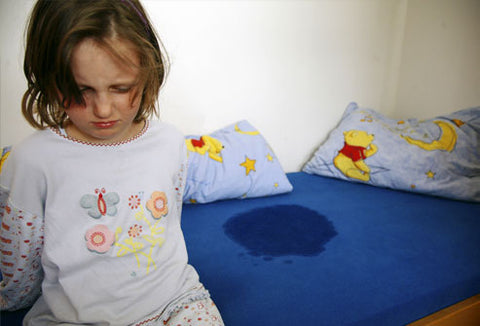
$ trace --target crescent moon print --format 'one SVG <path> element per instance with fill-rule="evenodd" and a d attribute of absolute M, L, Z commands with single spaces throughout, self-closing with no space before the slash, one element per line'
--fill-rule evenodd
<path fill-rule="evenodd" d="M 441 128 L 441 133 L 439 139 L 433 141 L 429 143 L 406 136 L 401 135 L 402 138 L 406 140 L 410 144 L 415 145 L 423 149 L 428 151 L 437 150 L 442 150 L 450 152 L 454 149 L 457 141 L 457 134 L 454 126 L 444 121 L 437 120 L 433 122 Z"/>
<path fill-rule="evenodd" d="M 258 130 L 254 131 L 242 131 L 238 126 L 238 124 L 235 124 L 235 131 L 241 134 L 250 135 L 258 135 L 261 133 Z"/>

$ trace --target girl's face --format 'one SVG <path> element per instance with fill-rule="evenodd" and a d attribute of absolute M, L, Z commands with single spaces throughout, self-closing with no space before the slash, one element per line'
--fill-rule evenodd
<path fill-rule="evenodd" d="M 66 131 L 69 136 L 79 140 L 97 143 L 117 143 L 128 139 L 140 132 L 143 127 L 144 123 L 135 123 L 134 119 L 140 107 L 141 97 L 143 90 L 138 84 L 139 71 L 137 67 L 140 63 L 139 57 L 128 42 L 120 40 L 112 40 L 112 45 L 133 64 L 126 64 L 91 39 L 85 39 L 75 46 L 72 54 L 71 67 L 74 78 L 82 93 L 85 105 L 73 102 L 66 110 L 70 122 L 66 126 Z"/>

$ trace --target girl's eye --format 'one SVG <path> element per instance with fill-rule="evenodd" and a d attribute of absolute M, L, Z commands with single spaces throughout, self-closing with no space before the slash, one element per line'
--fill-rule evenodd
<path fill-rule="evenodd" d="M 131 89 L 131 87 L 117 87 L 113 89 L 116 92 L 121 94 L 125 93 L 128 93 Z"/>
<path fill-rule="evenodd" d="M 91 88 L 87 87 L 83 87 L 85 88 L 80 88 L 80 92 L 82 93 L 86 93 L 86 92 L 91 90 Z"/>

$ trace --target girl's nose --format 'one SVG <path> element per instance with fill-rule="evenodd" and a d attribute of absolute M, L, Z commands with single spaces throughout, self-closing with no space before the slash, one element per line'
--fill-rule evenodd
<path fill-rule="evenodd" d="M 102 93 L 98 93 L 95 97 L 95 99 L 93 105 L 93 110 L 95 115 L 100 118 L 107 118 L 111 115 L 113 108 L 113 102 L 109 94 Z"/>

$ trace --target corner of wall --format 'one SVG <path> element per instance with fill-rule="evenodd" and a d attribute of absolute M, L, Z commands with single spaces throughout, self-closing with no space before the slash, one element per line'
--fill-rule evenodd
<path fill-rule="evenodd" d="M 390 48 L 390 52 L 389 60 L 385 74 L 385 81 L 381 96 L 381 100 L 382 112 L 391 116 L 396 113 L 397 96 L 402 60 L 405 35 L 406 23 L 408 11 L 409 0 L 398 0 L 392 9 L 393 11 L 392 16 L 393 20 L 392 23 Z"/>

